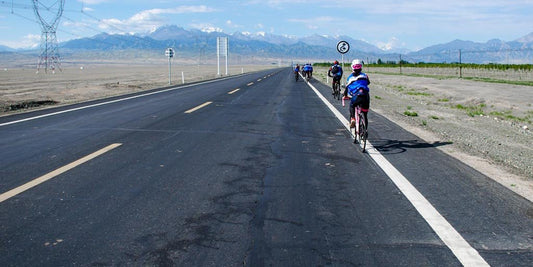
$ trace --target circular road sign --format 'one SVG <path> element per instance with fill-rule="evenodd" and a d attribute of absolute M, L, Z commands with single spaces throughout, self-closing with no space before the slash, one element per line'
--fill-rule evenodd
<path fill-rule="evenodd" d="M 350 47 L 348 42 L 344 41 L 339 41 L 341 42 L 338 42 L 337 46 L 337 50 L 339 53 L 344 54 L 348 52 Z"/>
<path fill-rule="evenodd" d="M 172 58 L 174 55 L 174 50 L 171 48 L 167 48 L 165 52 L 165 55 L 170 58 Z"/>

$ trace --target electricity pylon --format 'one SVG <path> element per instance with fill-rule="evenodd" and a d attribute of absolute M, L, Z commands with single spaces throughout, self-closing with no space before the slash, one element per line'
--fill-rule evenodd
<path fill-rule="evenodd" d="M 61 70 L 60 63 L 60 58 L 58 52 L 58 44 L 56 36 L 56 30 L 63 12 L 63 9 L 65 0 L 58 0 L 49 5 L 42 4 L 42 1 L 32 0 L 35 14 L 40 22 L 42 31 L 41 38 L 41 49 L 38 67 L 38 71 L 43 67 L 46 73 L 49 70 L 55 71 L 55 69 Z M 51 16 L 50 18 L 44 16 L 39 10 L 50 12 Z"/>

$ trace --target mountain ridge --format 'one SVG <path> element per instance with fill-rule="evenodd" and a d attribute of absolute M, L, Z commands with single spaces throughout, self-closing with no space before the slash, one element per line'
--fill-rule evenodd
<path fill-rule="evenodd" d="M 102 33 L 89 37 L 70 40 L 59 44 L 60 49 L 73 50 L 100 50 L 109 51 L 129 49 L 154 50 L 163 50 L 171 46 L 183 53 L 201 52 L 211 54 L 216 53 L 216 37 L 229 37 L 229 49 L 231 53 L 243 56 L 249 55 L 253 57 L 303 59 L 311 61 L 339 59 L 341 55 L 336 51 L 336 44 L 341 40 L 349 42 L 351 49 L 344 57 L 349 58 L 359 57 L 371 61 L 375 61 L 379 58 L 383 61 L 397 61 L 401 59 L 410 62 L 454 62 L 489 63 L 505 63 L 511 59 L 512 63 L 533 63 L 533 32 L 515 40 L 507 42 L 497 39 L 492 39 L 484 43 L 456 39 L 446 43 L 433 45 L 416 51 L 408 52 L 404 50 L 384 50 L 363 40 L 358 40 L 346 35 L 340 36 L 332 36 L 315 34 L 303 37 L 298 37 L 260 32 L 256 33 L 242 32 L 235 32 L 230 34 L 215 30 L 186 29 L 176 25 L 166 25 L 144 35 L 131 35 Z M 0 45 L 0 52 L 8 52 L 19 51 Z"/>

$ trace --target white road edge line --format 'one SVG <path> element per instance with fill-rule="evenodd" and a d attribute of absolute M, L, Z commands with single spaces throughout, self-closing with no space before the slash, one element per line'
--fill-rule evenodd
<path fill-rule="evenodd" d="M 213 103 L 212 101 L 207 101 L 209 102 L 206 102 L 193 108 L 186 111 L 183 113 L 191 113 L 204 107 Z"/>
<path fill-rule="evenodd" d="M 15 188 L 0 195 L 0 203 L 12 197 L 32 188 L 53 178 L 76 167 L 97 157 L 118 147 L 122 145 L 121 143 L 116 143 L 108 146 L 75 161 L 57 169 L 33 180 L 27 183 Z"/>
<path fill-rule="evenodd" d="M 100 106 L 110 104 L 143 97 L 171 91 L 198 85 L 206 84 L 228 79 L 235 78 L 233 77 L 229 77 L 225 78 L 222 78 L 214 80 L 208 81 L 187 85 L 174 87 L 154 92 L 122 98 L 110 101 L 80 107 L 61 111 L 45 114 L 37 116 L 9 122 L 4 123 L 0 123 L 0 127 L 18 123 L 37 119 L 52 116 L 70 112 Z"/>
<path fill-rule="evenodd" d="M 439 237 L 450 249 L 461 263 L 463 266 L 490 266 L 481 256 L 478 251 L 473 248 L 431 204 L 388 160 L 367 141 L 367 149 L 368 153 L 371 157 L 389 177 L 417 210 Z M 348 125 L 348 121 L 321 93 L 311 84 L 307 82 L 310 87 L 334 114 L 344 126 L 351 134 L 353 139 L 353 134 Z"/>

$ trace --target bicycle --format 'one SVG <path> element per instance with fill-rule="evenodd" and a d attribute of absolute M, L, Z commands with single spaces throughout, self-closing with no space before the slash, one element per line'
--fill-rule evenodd
<path fill-rule="evenodd" d="M 355 107 L 355 119 L 356 121 L 354 129 L 354 144 L 360 143 L 361 150 L 363 153 L 365 152 L 368 135 L 368 131 L 367 126 L 365 122 L 364 114 L 362 111 L 361 105 L 360 107 L 359 105 Z M 346 99 L 350 99 L 350 97 L 343 97 L 342 105 L 344 106 L 344 100 Z"/>
<path fill-rule="evenodd" d="M 338 80 L 334 80 L 333 87 L 333 98 L 339 100 L 340 100 L 340 81 Z"/>
<path fill-rule="evenodd" d="M 299 72 L 295 71 L 294 74 L 295 72 L 295 81 L 298 82 L 299 78 Z"/>

